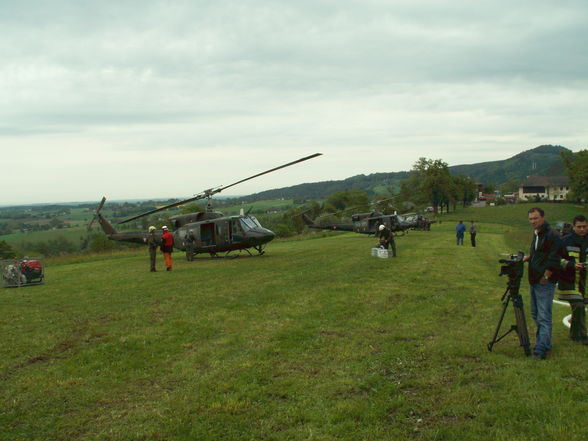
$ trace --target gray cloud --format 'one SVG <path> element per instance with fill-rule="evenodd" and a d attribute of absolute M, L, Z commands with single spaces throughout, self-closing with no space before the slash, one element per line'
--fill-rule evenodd
<path fill-rule="evenodd" d="M 586 145 L 587 83 L 588 55 L 583 46 L 587 39 L 588 5 L 583 1 L 502 1 L 476 4 L 463 0 L 439 1 L 255 1 L 99 2 L 66 0 L 47 2 L 2 2 L 0 21 L 4 37 L 0 42 L 0 94 L 0 138 L 2 145 L 39 151 L 45 148 L 69 153 L 74 145 L 92 159 L 116 152 L 123 156 L 148 152 L 185 152 L 182 161 L 222 160 L 229 174 L 241 170 L 228 165 L 241 153 L 245 159 L 263 153 L 270 167 L 287 156 L 324 149 L 331 159 L 324 158 L 320 176 L 307 176 L 308 180 L 344 178 L 353 174 L 408 169 L 419 156 L 442 158 L 451 164 L 503 158 L 539 144 L 553 143 L 581 149 Z M 148 198 L 155 189 L 138 175 L 138 189 Z M 205 164 L 200 174 L 205 182 L 215 177 Z M 265 185 L 284 185 L 280 177 L 268 177 Z M 157 168 L 148 161 L 140 166 L 147 173 Z M 168 196 L 186 190 L 180 185 L 169 189 Z M 46 162 L 37 173 L 53 173 Z M 181 173 L 191 173 L 183 164 L 176 168 Z M 221 152 L 232 152 L 226 159 Z"/>

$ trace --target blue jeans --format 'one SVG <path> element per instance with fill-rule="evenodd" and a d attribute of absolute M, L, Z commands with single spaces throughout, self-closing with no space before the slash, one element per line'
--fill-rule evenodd
<path fill-rule="evenodd" d="M 552 323 L 552 309 L 555 287 L 555 283 L 548 283 L 544 285 L 538 283 L 530 285 L 531 303 L 531 312 L 532 316 L 535 321 L 537 330 L 536 333 L 536 343 L 534 349 L 534 353 L 544 355 L 551 349 Z"/>

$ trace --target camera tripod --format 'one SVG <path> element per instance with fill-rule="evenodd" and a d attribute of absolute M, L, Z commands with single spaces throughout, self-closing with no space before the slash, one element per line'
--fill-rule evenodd
<path fill-rule="evenodd" d="M 503 306 L 499 321 L 494 334 L 492 341 L 487 344 L 488 350 L 492 351 L 493 345 L 501 340 L 512 331 L 516 332 L 519 339 L 520 345 L 524 350 L 526 356 L 530 356 L 531 354 L 529 335 L 524 313 L 522 296 L 519 293 L 520 279 L 514 280 L 509 277 L 506 290 L 501 299 Z M 498 338 L 497 337 L 509 303 L 512 300 L 515 316 L 516 324 L 511 326 L 508 331 Z"/>

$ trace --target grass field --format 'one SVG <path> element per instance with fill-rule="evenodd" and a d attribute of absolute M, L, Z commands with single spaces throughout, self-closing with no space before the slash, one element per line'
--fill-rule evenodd
<path fill-rule="evenodd" d="M 82 242 L 88 235 L 87 228 L 68 228 L 52 230 L 21 233 L 16 233 L 0 236 L 0 240 L 5 241 L 20 253 L 30 256 L 37 256 L 37 252 L 35 247 L 38 243 L 58 240 L 61 241 L 65 240 L 72 243 L 76 248 L 80 246 Z"/>
<path fill-rule="evenodd" d="M 492 354 L 485 349 L 498 321 L 506 279 L 498 277 L 500 253 L 517 249 L 508 232 L 530 238 L 525 220 L 506 230 L 512 212 L 485 210 L 480 212 L 479 248 L 454 245 L 453 219 L 448 215 L 429 232 L 413 232 L 396 240 L 400 257 L 387 260 L 369 256 L 374 239 L 352 233 L 318 236 L 316 240 L 273 241 L 264 257 L 187 262 L 176 252 L 174 272 L 149 273 L 146 251 L 49 260 L 44 286 L 0 290 L 0 384 L 0 440 L 566 440 L 586 440 L 588 432 L 584 418 L 588 411 L 586 365 L 587 349 L 571 342 L 561 321 L 570 308 L 554 304 L 553 354 L 543 363 L 526 357 L 512 334 L 496 345 Z M 531 336 L 535 328 L 529 315 L 527 284 L 522 284 Z M 510 309 L 502 327 L 506 330 L 515 320 Z"/>

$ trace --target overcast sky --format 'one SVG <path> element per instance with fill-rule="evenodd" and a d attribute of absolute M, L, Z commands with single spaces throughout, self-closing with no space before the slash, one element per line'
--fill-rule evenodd
<path fill-rule="evenodd" d="M 441 159 L 452 165 L 504 159 L 542 144 L 559 144 L 578 152 L 588 146 L 588 2 L 584 0 L 547 1 L 391 0 L 266 0 L 162 1 L 0 0 L 0 154 L 0 204 L 99 200 L 104 195 L 109 199 L 185 197 L 214 186 L 226 185 L 259 172 L 319 151 L 325 155 L 227 190 L 223 195 L 245 194 L 307 182 L 345 178 L 359 174 L 409 170 L 419 157 Z"/>

